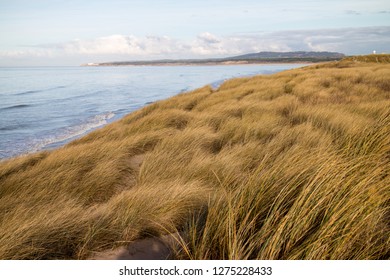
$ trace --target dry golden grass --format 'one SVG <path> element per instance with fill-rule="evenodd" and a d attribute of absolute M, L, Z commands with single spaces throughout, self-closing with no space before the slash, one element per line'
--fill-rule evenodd
<path fill-rule="evenodd" d="M 179 231 L 183 243 L 176 253 L 175 258 L 196 259 L 390 259 L 390 72 L 389 56 L 346 58 L 339 62 L 314 65 L 269 76 L 234 79 L 226 82 L 217 90 L 206 87 L 152 104 L 57 150 L 38 153 L 0 162 L 0 259 L 71 259 L 85 258 L 98 251 L 126 244 L 139 238 Z"/>

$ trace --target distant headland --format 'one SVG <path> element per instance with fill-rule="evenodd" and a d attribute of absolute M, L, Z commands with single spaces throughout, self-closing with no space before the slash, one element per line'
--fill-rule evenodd
<path fill-rule="evenodd" d="M 298 51 L 296 52 L 262 52 L 245 54 L 237 56 L 222 58 L 194 59 L 169 59 L 153 60 L 131 61 L 104 62 L 102 63 L 89 63 L 83 64 L 80 66 L 169 66 L 192 65 L 224 65 L 247 64 L 279 63 L 311 63 L 339 60 L 345 57 L 344 54 L 336 52 L 316 52 Z"/>

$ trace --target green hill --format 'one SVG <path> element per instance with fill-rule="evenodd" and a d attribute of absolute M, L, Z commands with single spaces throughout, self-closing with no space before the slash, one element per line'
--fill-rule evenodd
<path fill-rule="evenodd" d="M 116 62 L 94 63 L 86 64 L 82 66 L 106 66 L 147 65 L 196 65 L 219 64 L 239 64 L 262 63 L 280 63 L 319 62 L 339 60 L 343 58 L 344 54 L 333 52 L 308 52 L 301 51 L 297 52 L 263 52 L 246 54 L 237 56 L 222 58 L 194 59 L 167 59 L 143 61 L 122 61 Z"/>

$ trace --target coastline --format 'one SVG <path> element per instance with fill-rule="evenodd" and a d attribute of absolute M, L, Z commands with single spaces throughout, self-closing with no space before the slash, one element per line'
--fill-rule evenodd
<path fill-rule="evenodd" d="M 34 99 L 43 98 L 41 108 L 42 114 L 38 115 L 36 120 L 22 117 L 18 119 L 9 118 L 7 123 L 0 124 L 0 131 L 7 133 L 7 128 L 13 123 L 17 123 L 29 129 L 29 122 L 39 121 L 41 126 L 48 133 L 35 134 L 31 136 L 24 131 L 24 137 L 13 142 L 13 146 L 5 143 L 11 138 L 0 138 L 0 158 L 7 158 L 28 153 L 55 148 L 67 143 L 102 125 L 116 120 L 125 115 L 150 103 L 209 84 L 215 88 L 227 79 L 257 75 L 266 74 L 287 69 L 299 67 L 303 64 L 269 64 L 267 65 L 219 65 L 216 72 L 211 65 L 201 66 L 201 71 L 195 66 L 161 66 L 166 68 L 161 73 L 150 67 L 135 66 L 130 69 L 100 69 L 103 71 L 96 71 L 92 68 L 40 69 L 31 73 L 26 69 L 18 70 L 20 74 L 29 74 L 33 78 L 40 79 L 41 73 L 50 78 L 50 85 L 40 82 L 34 87 L 27 90 L 23 89 L 23 81 L 14 85 L 8 85 L 14 91 L 5 95 L 4 103 L 14 105 L 8 112 L 15 112 L 21 117 L 34 109 Z M 45 126 L 47 122 L 50 125 L 50 118 L 45 118 L 45 112 L 51 112 L 58 101 L 53 103 L 50 96 L 64 96 L 61 110 L 55 113 L 57 120 L 65 119 L 69 126 Z M 114 95 L 118 97 L 99 105 L 94 101 L 109 98 Z M 112 88 L 110 79 L 111 75 L 118 75 L 115 81 L 119 86 Z M 67 76 L 79 82 L 72 85 L 67 84 Z M 18 126 L 14 125 L 11 136 L 18 134 Z M 0 111 L 0 117 L 7 119 L 6 111 Z M 66 111 L 63 118 L 61 111 L 71 107 L 75 109 Z M 19 96 L 23 96 L 24 106 L 20 106 L 20 100 Z M 74 104 L 72 96 L 77 98 L 79 104 Z M 82 87 L 86 82 L 90 83 L 89 87 Z M 11 71 L 3 74 L 10 75 Z M 100 81 L 94 82 L 95 77 Z M 77 118 L 72 116 L 77 114 Z"/>
<path fill-rule="evenodd" d="M 302 63 L 306 64 L 311 63 L 322 63 L 334 61 L 338 61 L 344 58 L 345 54 L 334 52 L 317 52 L 297 51 L 295 52 L 265 52 L 251 53 L 221 58 L 185 59 L 163 59 L 149 60 L 127 61 L 117 61 L 97 63 L 93 62 L 84 64 L 82 66 L 156 66 L 160 66 L 167 65 L 165 66 L 208 65 L 232 65 L 255 64 L 266 64 L 293 63 L 295 64 Z"/>
<path fill-rule="evenodd" d="M 186 62 L 162 62 L 158 63 L 154 62 L 138 62 L 116 63 L 88 63 L 80 65 L 82 67 L 116 67 L 137 66 L 157 66 L 155 67 L 162 66 L 217 66 L 221 65 L 225 66 L 232 65 L 262 65 L 285 64 L 311 64 L 322 63 L 324 62 L 302 61 L 224 61 L 222 62 L 203 62 L 195 63 L 197 62 L 192 63 Z"/>

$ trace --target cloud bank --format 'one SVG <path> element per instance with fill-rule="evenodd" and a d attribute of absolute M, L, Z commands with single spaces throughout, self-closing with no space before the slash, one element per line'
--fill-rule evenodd
<path fill-rule="evenodd" d="M 199 34 L 195 38 L 188 40 L 177 39 L 166 36 L 154 36 L 138 37 L 131 35 L 114 35 L 87 40 L 74 40 L 62 43 L 25 47 L 21 49 L 8 51 L 0 51 L 0 60 L 15 59 L 47 59 L 55 61 L 66 59 L 83 63 L 86 59 L 95 61 L 156 59 L 169 58 L 187 58 L 220 57 L 260 51 L 295 51 L 299 50 L 314 51 L 335 51 L 350 54 L 358 54 L 371 53 L 374 49 L 378 52 L 390 52 L 390 26 L 378 27 L 310 30 L 267 32 L 260 32 L 227 36 L 219 36 L 206 32 Z"/>

